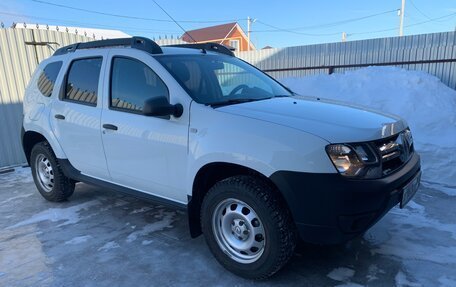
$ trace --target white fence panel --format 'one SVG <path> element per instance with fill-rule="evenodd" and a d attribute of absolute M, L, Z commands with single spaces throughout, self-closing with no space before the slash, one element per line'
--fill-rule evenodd
<path fill-rule="evenodd" d="M 45 42 L 56 42 L 50 46 L 56 48 L 78 42 L 85 42 L 93 39 L 86 37 L 64 32 L 50 31 L 46 30 L 2 28 L 0 31 L 0 167 L 10 166 L 25 163 L 25 158 L 23 154 L 21 145 L 20 134 L 22 119 L 22 101 L 26 86 L 32 74 L 40 61 L 52 55 L 53 51 L 49 46 L 42 44 Z"/>
<path fill-rule="evenodd" d="M 236 52 L 237 56 L 253 64 L 276 78 L 293 76 L 298 77 L 322 73 L 342 72 L 371 65 L 396 66 L 406 69 L 420 70 L 434 75 L 451 88 L 456 89 L 456 76 L 454 75 L 456 62 L 455 52 L 456 40 L 456 32 L 439 33 L 375 39 L 355 41 L 302 46 L 242 52 Z"/>

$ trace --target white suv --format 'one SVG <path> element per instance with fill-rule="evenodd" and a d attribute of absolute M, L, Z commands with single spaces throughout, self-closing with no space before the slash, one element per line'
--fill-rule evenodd
<path fill-rule="evenodd" d="M 396 204 L 404 206 L 415 193 L 420 181 L 420 158 L 414 150 L 412 136 L 405 121 L 397 117 L 316 98 L 298 96 L 264 73 L 236 57 L 224 46 L 211 43 L 161 47 L 149 39 L 135 37 L 75 44 L 57 50 L 54 55 L 40 64 L 27 89 L 24 101 L 23 147 L 39 192 L 49 201 L 63 201 L 73 194 L 76 182 L 80 181 L 145 197 L 187 210 L 191 235 L 195 237 L 204 233 L 209 248 L 220 263 L 230 271 L 247 278 L 266 278 L 280 269 L 292 256 L 298 237 L 308 242 L 327 244 L 341 243 L 363 233 Z"/>

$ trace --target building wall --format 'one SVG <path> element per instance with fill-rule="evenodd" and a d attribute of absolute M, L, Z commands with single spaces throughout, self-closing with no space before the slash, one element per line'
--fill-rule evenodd
<path fill-rule="evenodd" d="M 230 46 L 230 40 L 239 40 L 240 44 L 240 48 L 238 52 L 241 51 L 248 51 L 248 40 L 247 38 L 243 36 L 242 32 L 240 32 L 238 28 L 234 28 L 233 30 L 226 39 L 213 39 L 205 41 L 201 41 L 198 43 L 203 43 L 212 42 L 219 43 L 225 45 Z M 253 46 L 251 46 L 251 50 L 255 50 Z"/>
<path fill-rule="evenodd" d="M 230 46 L 230 40 L 239 40 L 240 44 L 240 48 L 238 52 L 241 51 L 248 51 L 248 39 L 245 38 L 239 30 L 240 29 L 235 28 L 230 34 L 228 39 L 222 42 L 224 43 L 222 44 Z M 251 50 L 253 50 L 252 47 Z"/>

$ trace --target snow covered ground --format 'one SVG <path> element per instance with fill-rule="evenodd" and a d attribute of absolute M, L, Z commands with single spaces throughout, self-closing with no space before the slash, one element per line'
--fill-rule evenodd
<path fill-rule="evenodd" d="M 211 255 L 202 237 L 190 240 L 185 213 L 84 184 L 78 184 L 75 193 L 67 202 L 53 203 L 45 201 L 36 190 L 29 168 L 20 168 L 12 173 L 0 174 L 0 286 L 400 286 L 433 286 L 456 287 L 456 197 L 442 193 L 438 186 L 422 186 L 415 197 L 404 210 L 395 208 L 363 236 L 341 246 L 318 246 L 302 244 L 289 264 L 273 278 L 267 281 L 257 282 L 243 280 L 224 270 Z"/>
<path fill-rule="evenodd" d="M 421 71 L 410 71 L 393 67 L 367 67 L 342 74 L 320 75 L 298 78 L 285 78 L 280 81 L 297 93 L 302 95 L 333 99 L 364 106 L 384 112 L 398 115 L 406 119 L 410 126 L 414 137 L 415 147 L 422 156 L 423 184 L 441 184 L 441 190 L 449 194 L 456 195 L 456 91 L 446 86 L 437 78 Z"/>

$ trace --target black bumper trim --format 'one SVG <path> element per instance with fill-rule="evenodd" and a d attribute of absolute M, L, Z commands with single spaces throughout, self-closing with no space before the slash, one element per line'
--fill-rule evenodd
<path fill-rule="evenodd" d="M 410 160 L 398 171 L 386 177 L 378 179 L 348 179 L 337 173 L 325 174 L 308 173 L 288 171 L 277 171 L 269 177 L 279 189 L 287 202 L 303 240 L 314 243 L 342 243 L 364 232 L 385 215 L 389 210 L 400 202 L 402 192 L 401 188 L 409 182 L 420 170 L 420 156 L 415 152 Z"/>

